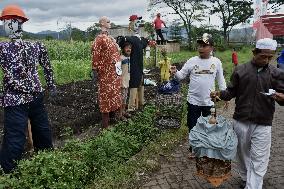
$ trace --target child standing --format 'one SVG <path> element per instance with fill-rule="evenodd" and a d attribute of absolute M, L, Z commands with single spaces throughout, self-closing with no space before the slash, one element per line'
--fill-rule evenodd
<path fill-rule="evenodd" d="M 167 57 L 167 53 L 166 49 L 162 49 L 161 52 L 161 54 L 163 58 L 163 60 L 159 62 L 160 70 L 161 77 L 161 81 L 162 83 L 165 82 L 169 81 L 170 75 L 171 59 Z"/>
<path fill-rule="evenodd" d="M 238 66 L 238 56 L 235 48 L 233 48 L 232 55 L 232 62 L 236 68 L 237 64 Z"/>
<path fill-rule="evenodd" d="M 132 47 L 131 43 L 127 42 L 126 41 L 122 47 L 122 53 L 121 57 L 122 63 L 122 103 L 121 112 L 121 116 L 125 117 L 129 117 L 129 115 L 126 111 L 128 94 L 129 87 L 130 73 L 130 56 Z"/>

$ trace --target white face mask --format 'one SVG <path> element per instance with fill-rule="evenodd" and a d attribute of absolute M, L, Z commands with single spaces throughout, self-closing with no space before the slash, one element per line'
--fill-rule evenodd
<path fill-rule="evenodd" d="M 134 28 L 133 28 L 135 33 L 138 34 L 139 34 L 140 30 L 140 24 L 142 23 L 141 20 L 135 20 L 134 23 Z"/>
<path fill-rule="evenodd" d="M 3 21 L 4 29 L 5 32 L 10 39 L 20 39 L 22 37 L 23 31 L 23 21 L 20 19 L 13 18 L 15 19 L 11 19 L 5 20 Z"/>

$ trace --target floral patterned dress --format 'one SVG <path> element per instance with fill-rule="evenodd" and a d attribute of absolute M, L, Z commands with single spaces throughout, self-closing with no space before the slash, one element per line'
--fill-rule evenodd
<path fill-rule="evenodd" d="M 47 50 L 43 44 L 39 42 L 19 41 L 12 41 L 8 42 L 0 42 L 0 66 L 2 69 L 4 77 L 3 78 L 3 94 L 0 98 L 0 106 L 6 107 L 11 106 L 15 106 L 28 103 L 34 100 L 34 96 L 35 94 L 43 92 L 43 90 L 38 73 L 37 69 L 38 65 L 42 66 L 47 85 L 49 89 L 55 88 L 55 84 L 54 80 L 52 67 L 50 62 L 48 56 Z"/>
<path fill-rule="evenodd" d="M 98 95 L 100 111 L 103 113 L 114 111 L 121 107 L 122 103 L 121 92 L 121 77 L 117 73 L 115 64 L 120 61 L 120 56 L 117 44 L 115 42 L 112 37 L 111 37 L 106 34 L 99 34 L 96 38 L 93 44 L 92 48 L 93 64 L 93 68 L 97 70 L 98 74 Z"/>

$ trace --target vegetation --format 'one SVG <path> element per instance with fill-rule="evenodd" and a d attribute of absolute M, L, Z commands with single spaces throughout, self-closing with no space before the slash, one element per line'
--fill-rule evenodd
<path fill-rule="evenodd" d="M 211 13 L 215 14 L 217 13 L 219 17 L 222 22 L 223 34 L 224 40 L 227 44 L 229 41 L 229 33 L 234 26 L 241 23 L 246 22 L 248 18 L 249 18 L 253 15 L 253 11 L 254 11 L 252 7 L 253 1 L 243 1 L 239 0 L 235 1 L 229 0 L 209 0 L 207 1 L 212 3 L 212 6 Z"/>
<path fill-rule="evenodd" d="M 71 140 L 64 148 L 51 151 L 40 152 L 36 154 L 29 160 L 23 160 L 19 162 L 19 166 L 14 173 L 0 177 L 0 188 L 82 188 L 127 188 L 137 184 L 137 177 L 141 174 L 145 172 L 154 170 L 158 168 L 157 158 L 158 154 L 163 154 L 174 148 L 182 139 L 186 138 L 187 133 L 187 129 L 185 125 L 185 115 L 186 111 L 184 108 L 182 127 L 178 130 L 162 132 L 153 127 L 156 109 L 152 106 L 147 106 L 143 113 L 139 113 L 132 119 L 126 123 L 120 123 L 113 128 L 104 131 L 97 137 L 85 141 Z M 60 41 L 48 40 L 50 41 L 43 41 L 49 52 L 57 83 L 66 83 L 74 81 L 87 79 L 89 75 L 91 59 L 90 52 L 91 43 L 87 42 L 72 42 L 68 43 Z M 222 60 L 227 81 L 233 69 L 233 65 L 231 62 L 231 50 L 217 51 L 215 55 Z M 184 62 L 191 57 L 197 55 L 197 52 L 184 51 L 176 53 L 168 53 L 173 63 L 180 63 Z M 251 56 L 251 48 L 245 47 L 238 49 L 239 59 L 240 63 L 247 62 Z M 182 92 L 187 93 L 184 87 Z"/>
<path fill-rule="evenodd" d="M 191 47 L 191 42 L 192 36 L 191 38 L 192 23 L 195 21 L 202 21 L 204 18 L 204 11 L 207 7 L 203 2 L 202 0 L 177 0 L 179 1 L 173 0 L 151 0 L 149 6 L 152 7 L 158 5 L 164 4 L 168 7 L 170 7 L 173 11 L 174 12 L 169 14 L 175 14 L 179 16 L 183 23 L 183 25 L 186 30 L 188 42 L 189 47 Z"/>
<path fill-rule="evenodd" d="M 99 136 L 84 142 L 80 142 L 76 140 L 70 142 L 63 148 L 59 150 L 40 152 L 32 157 L 30 160 L 23 160 L 19 162 L 19 166 L 12 174 L 8 174 L 0 178 L 0 187 L 16 188 L 84 188 L 87 184 L 91 184 L 93 180 L 104 178 L 110 172 L 114 172 L 134 155 L 139 152 L 142 148 L 148 144 L 159 135 L 159 131 L 154 127 L 152 125 L 155 113 L 155 108 L 150 106 L 145 109 L 144 113 L 140 113 L 131 120 L 126 123 L 121 123 L 110 129 L 105 131 Z"/>

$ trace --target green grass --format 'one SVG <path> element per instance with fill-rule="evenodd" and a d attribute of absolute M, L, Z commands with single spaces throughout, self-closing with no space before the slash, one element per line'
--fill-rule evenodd
<path fill-rule="evenodd" d="M 72 60 L 66 61 L 68 60 L 60 61 L 56 60 L 52 61 L 52 65 L 54 73 L 54 77 L 57 84 L 60 85 L 76 81 L 89 80 L 90 78 L 91 65 L 90 67 L 91 62 L 92 61 L 79 59 L 77 60 Z M 44 84 L 45 79 L 44 81 L 43 71 L 41 67 L 39 70 L 40 79 Z"/>
<path fill-rule="evenodd" d="M 232 73 L 234 65 L 232 64 L 231 55 L 231 50 L 227 50 L 222 52 L 221 51 L 217 51 L 215 54 L 215 56 L 221 60 L 225 75 L 225 78 L 227 82 L 228 82 Z M 198 52 L 182 51 L 180 52 L 174 53 L 170 53 L 169 56 L 172 60 L 173 63 L 179 63 L 184 62 L 184 63 L 190 58 L 194 56 L 198 55 Z M 252 56 L 252 54 L 251 49 L 245 47 L 238 51 L 238 54 L 239 64 L 242 64 L 247 62 L 251 60 Z"/>

